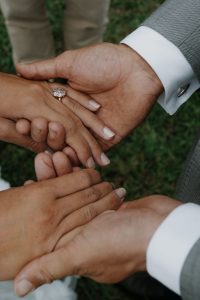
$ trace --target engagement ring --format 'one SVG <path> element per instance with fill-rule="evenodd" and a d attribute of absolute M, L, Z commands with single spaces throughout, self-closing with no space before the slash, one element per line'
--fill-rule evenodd
<path fill-rule="evenodd" d="M 58 101 L 62 102 L 62 100 L 67 94 L 66 90 L 62 88 L 53 88 L 51 91 L 52 96 L 54 96 Z"/>

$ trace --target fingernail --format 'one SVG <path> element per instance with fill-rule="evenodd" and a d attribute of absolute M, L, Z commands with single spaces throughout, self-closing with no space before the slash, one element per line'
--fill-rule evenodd
<path fill-rule="evenodd" d="M 52 150 L 50 153 L 50 150 L 45 150 L 44 152 L 50 156 L 52 156 Z"/>
<path fill-rule="evenodd" d="M 92 109 L 98 110 L 99 109 L 101 105 L 96 102 L 97 101 L 91 100 L 89 101 L 89 105 L 90 105 Z"/>
<path fill-rule="evenodd" d="M 55 139 L 57 134 L 57 132 L 51 129 L 49 133 L 50 135 L 50 139 Z"/>
<path fill-rule="evenodd" d="M 110 139 L 115 136 L 115 133 L 107 127 L 104 127 L 103 130 L 104 135 L 106 139 Z"/>
<path fill-rule="evenodd" d="M 26 279 L 22 279 L 24 280 L 19 281 L 16 285 L 15 291 L 17 295 L 21 297 L 26 295 L 31 292 L 35 290 L 34 286 L 28 281 Z"/>
<path fill-rule="evenodd" d="M 95 163 L 93 158 L 91 156 L 87 161 L 86 166 L 89 168 L 95 168 Z"/>
<path fill-rule="evenodd" d="M 121 198 L 123 201 L 125 197 L 127 192 L 126 191 L 124 188 L 119 188 L 116 190 L 115 191 L 119 198 Z"/>
<path fill-rule="evenodd" d="M 110 164 L 110 159 L 104 154 L 106 153 L 102 153 L 101 156 L 101 160 L 104 166 L 106 166 Z"/>

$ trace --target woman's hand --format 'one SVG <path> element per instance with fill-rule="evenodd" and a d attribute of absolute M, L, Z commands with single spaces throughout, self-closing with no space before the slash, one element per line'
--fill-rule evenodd
<path fill-rule="evenodd" d="M 16 122 L 5 118 L 0 117 L 0 141 L 9 142 L 7 143 L 12 143 L 30 150 L 34 152 L 39 153 L 46 150 L 46 143 L 40 142 L 38 142 L 32 139 L 31 136 L 28 136 L 24 135 L 17 131 L 16 126 Z M 60 124 L 59 126 L 61 127 L 62 125 Z"/>
<path fill-rule="evenodd" d="M 22 118 L 32 121 L 35 117 L 42 117 L 48 120 L 49 122 L 56 121 L 61 123 L 64 129 L 63 135 L 64 137 L 64 142 L 59 145 L 62 149 L 66 144 L 71 146 L 75 151 L 79 159 L 84 166 L 91 167 L 95 167 L 94 159 L 99 165 L 104 165 L 102 158 L 104 154 L 95 139 L 77 116 L 71 110 L 61 103 L 56 100 L 51 94 L 51 88 L 56 86 L 54 84 L 50 86 L 47 82 L 34 82 L 22 79 L 15 76 L 1 73 L 0 75 L 1 85 L 1 97 L 0 116 L 15 121 Z M 113 136 L 105 136 L 103 123 L 101 123 L 102 127 L 102 137 L 109 139 Z M 73 99 L 68 97 L 64 100 L 73 104 Z M 87 126 L 92 127 L 90 120 L 89 119 Z"/>
<path fill-rule="evenodd" d="M 91 169 L 87 170 L 82 170 L 56 178 L 29 184 L 23 187 L 11 189 L 0 193 L 0 238 L 1 242 L 0 249 L 0 280 L 5 280 L 12 279 L 26 263 L 43 254 L 53 251 L 60 239 L 64 234 L 90 221 L 97 215 L 108 209 L 117 209 L 121 204 L 123 198 L 118 190 L 114 191 L 111 184 L 105 182 L 101 183 L 101 179 L 99 174 L 94 170 Z M 56 164 L 56 170 L 60 169 L 58 156 Z M 41 170 L 37 169 L 41 176 Z"/>

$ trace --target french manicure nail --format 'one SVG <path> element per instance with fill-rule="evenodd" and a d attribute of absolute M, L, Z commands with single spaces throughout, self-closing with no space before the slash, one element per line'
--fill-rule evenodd
<path fill-rule="evenodd" d="M 93 158 L 91 156 L 87 161 L 86 166 L 89 168 L 95 168 L 95 163 Z"/>
<path fill-rule="evenodd" d="M 16 284 L 16 286 L 15 291 L 17 295 L 21 297 L 26 295 L 31 292 L 34 291 L 35 288 L 34 287 L 32 284 L 33 283 L 31 283 L 25 279 L 24 279 L 20 281 Z"/>
<path fill-rule="evenodd" d="M 103 153 L 101 155 L 101 160 L 104 166 L 106 166 L 110 164 L 110 159 L 105 155 L 107 154 Z"/>
<path fill-rule="evenodd" d="M 97 101 L 91 100 L 90 99 L 89 104 L 93 109 L 98 110 L 99 109 L 101 105 L 96 102 Z"/>
<path fill-rule="evenodd" d="M 49 79 L 48 80 L 49 83 L 54 83 L 55 81 L 55 79 L 53 78 L 51 78 Z"/>
<path fill-rule="evenodd" d="M 112 130 L 107 127 L 104 127 L 103 130 L 104 135 L 106 139 L 110 139 L 114 137 L 115 135 L 115 134 Z"/>
<path fill-rule="evenodd" d="M 119 188 L 116 190 L 115 191 L 119 198 L 121 198 L 123 200 L 125 197 L 127 192 L 126 191 L 124 188 Z"/>

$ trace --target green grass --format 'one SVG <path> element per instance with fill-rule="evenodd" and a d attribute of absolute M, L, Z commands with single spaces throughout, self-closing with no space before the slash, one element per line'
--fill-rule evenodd
<path fill-rule="evenodd" d="M 102 171 L 105 178 L 120 185 L 124 185 L 128 190 L 128 198 L 133 199 L 145 195 L 155 193 L 160 193 L 173 196 L 176 182 L 184 161 L 191 146 L 193 140 L 198 131 L 200 123 L 200 94 L 196 93 L 173 117 L 168 116 L 157 104 L 147 121 L 122 143 L 109 153 L 113 163 L 110 167 Z M 106 41 L 117 42 L 138 26 L 162 1 L 156 0 L 113 0 L 111 5 L 110 14 L 110 22 L 105 37 Z M 30 178 L 34 176 L 33 165 L 33 154 L 25 150 L 9 144 L 0 143 L 0 165 L 2 165 L 2 171 L 3 177 L 11 182 L 13 186 L 21 185 L 25 179 Z M 131 299 L 125 294 L 119 291 L 115 287 L 109 286 L 99 285 L 86 279 L 81 279 L 78 289 L 81 300 L 106 300 Z M 2 16 L 0 14 L 0 70 L 6 72 L 13 72 L 13 68 L 11 56 L 11 48 L 9 43 Z M 61 24 L 59 16 L 62 14 L 63 6 L 63 0 L 52 1 L 48 1 L 49 14 L 51 21 L 54 35 L 56 37 L 56 46 L 59 52 L 61 48 L 60 37 L 60 28 Z"/>

